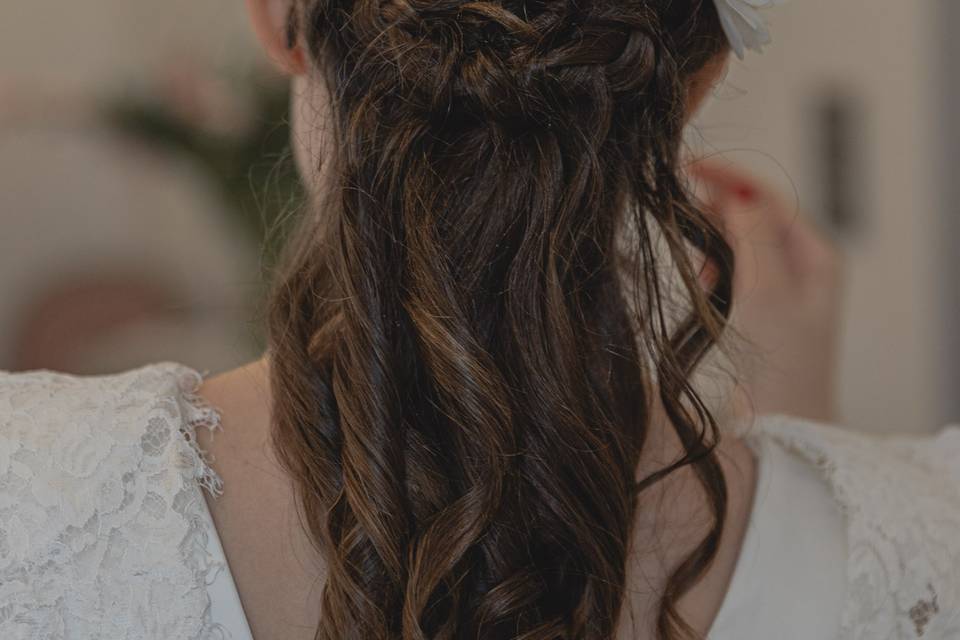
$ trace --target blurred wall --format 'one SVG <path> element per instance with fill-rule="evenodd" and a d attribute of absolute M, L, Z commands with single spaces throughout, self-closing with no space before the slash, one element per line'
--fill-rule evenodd
<path fill-rule="evenodd" d="M 725 87 L 719 89 L 699 120 L 699 135 L 691 143 L 705 151 L 718 151 L 758 172 L 798 199 L 799 207 L 820 221 L 848 255 L 848 277 L 840 369 L 840 409 L 845 422 L 864 429 L 929 431 L 951 416 L 942 379 L 946 367 L 944 310 L 941 301 L 953 278 L 943 270 L 945 245 L 937 240 L 943 228 L 940 195 L 944 187 L 937 141 L 943 130 L 939 106 L 941 82 L 938 2 L 877 2 L 873 0 L 802 0 L 767 11 L 774 42 L 763 55 L 748 55 L 744 62 L 734 60 Z M 836 197 L 831 179 L 847 191 L 842 220 L 830 216 Z M 844 158 L 831 157 L 830 128 L 839 121 L 844 124 L 839 136 Z M 831 105 L 840 105 L 841 118 L 824 117 Z"/>
<path fill-rule="evenodd" d="M 3 26 L 3 36 L 0 40 L 0 78 L 45 85 L 53 83 L 61 87 L 101 86 L 128 82 L 175 56 L 201 63 L 223 64 L 254 56 L 242 1 L 236 0 L 162 0 L 158 2 L 139 0 L 88 0 L 84 2 L 38 2 L 34 0 L 4 0 L 0 5 L 0 22 Z"/>
<path fill-rule="evenodd" d="M 168 358 L 214 372 L 239 365 L 258 355 L 255 297 L 259 292 L 258 247 L 240 228 L 212 182 L 192 160 L 121 135 L 98 120 L 97 111 L 108 101 L 127 94 L 157 92 L 157 86 L 199 86 L 222 73 L 238 73 L 251 66 L 257 58 L 242 2 L 170 0 L 151 2 L 124 0 L 91 0 L 81 3 L 47 3 L 30 0 L 0 1 L 0 175 L 0 217 L 6 229 L 0 245 L 0 368 L 47 367 L 82 373 L 111 371 Z M 229 115 L 215 102 L 217 118 Z M 176 84 L 182 70 L 187 81 Z"/>

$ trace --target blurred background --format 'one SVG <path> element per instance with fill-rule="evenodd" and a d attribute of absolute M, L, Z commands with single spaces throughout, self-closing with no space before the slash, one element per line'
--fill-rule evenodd
<path fill-rule="evenodd" d="M 272 73 L 254 46 L 242 2 L 93 0 L 85 3 L 39 3 L 28 0 L 8 0 L 0 4 L 0 202 L 3 230 L 0 242 L 0 369 L 47 368 L 79 373 L 109 372 L 157 360 L 178 360 L 202 370 L 221 371 L 258 357 L 264 348 L 260 306 L 265 286 L 264 273 L 277 246 L 274 221 L 299 195 L 287 143 L 287 91 L 284 81 Z"/>
<path fill-rule="evenodd" d="M 716 91 L 690 136 L 690 145 L 700 153 L 716 153 L 745 166 L 777 185 L 842 248 L 848 264 L 840 360 L 839 411 L 843 422 L 864 430 L 925 432 L 960 418 L 960 291 L 956 283 L 955 241 L 960 235 L 960 186 L 953 172 L 960 149 L 956 115 L 960 102 L 960 79 L 953 65 L 960 55 L 960 44 L 953 33 L 960 24 L 960 4 L 952 0 L 922 0 L 907 3 L 888 0 L 806 0 L 789 2 L 766 13 L 774 42 L 762 55 L 733 61 L 724 86 Z"/>
<path fill-rule="evenodd" d="M 109 0 L 51 4 L 25 0 L 0 2 L 0 170 L 0 369 L 48 368 L 79 373 L 109 372 L 158 360 L 177 360 L 204 371 L 221 371 L 258 357 L 263 347 L 261 308 L 265 271 L 277 248 L 281 217 L 299 195 L 287 144 L 286 87 L 262 62 L 239 1 Z M 840 371 L 841 420 L 862 430 L 923 432 L 960 418 L 960 336 L 960 293 L 955 285 L 952 240 L 960 235 L 959 186 L 951 174 L 960 146 L 953 114 L 960 105 L 960 85 L 950 65 L 960 50 L 949 28 L 960 23 L 960 4 L 953 1 L 797 0 L 768 13 L 774 41 L 765 54 L 733 62 L 727 79 L 691 130 L 689 144 L 698 153 L 721 153 L 777 184 L 843 248 L 849 264 Z"/>

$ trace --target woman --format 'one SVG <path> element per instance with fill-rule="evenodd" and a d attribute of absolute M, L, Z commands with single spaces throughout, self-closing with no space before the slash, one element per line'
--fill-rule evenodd
<path fill-rule="evenodd" d="M 295 145 L 312 198 L 273 286 L 268 353 L 250 365 L 208 379 L 174 361 L 95 378 L 36 371 L 0 376 L 0 635 L 4 638 L 182 638 L 333 639 L 518 638 L 956 638 L 960 630 L 960 429 L 946 429 L 927 439 L 877 439 L 829 426 L 830 392 L 839 266 L 832 249 L 760 184 L 719 163 L 684 167 L 679 157 L 682 128 L 723 72 L 728 56 L 767 41 L 751 0 L 640 1 L 628 3 L 249 0 L 254 25 L 269 54 L 295 79 Z M 736 419 L 722 423 L 690 383 L 698 364 L 718 346 L 732 310 L 750 343 L 777 354 L 739 381 Z M 663 277 L 676 273 L 687 304 L 676 313 Z M 774 383 L 773 370 L 789 374 L 787 388 Z"/>

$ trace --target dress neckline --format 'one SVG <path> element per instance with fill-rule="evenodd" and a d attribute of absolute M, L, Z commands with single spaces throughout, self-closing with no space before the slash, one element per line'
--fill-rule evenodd
<path fill-rule="evenodd" d="M 740 434 L 756 456 L 757 482 L 748 523 L 737 562 L 721 607 L 707 635 L 708 640 L 732 640 L 741 638 L 772 637 L 795 639 L 834 637 L 840 627 L 847 577 L 847 523 L 829 484 L 816 467 L 784 446 L 773 429 L 783 429 L 806 421 L 781 414 L 756 416 L 749 429 Z"/>
<path fill-rule="evenodd" d="M 763 439 L 748 436 L 743 439 L 754 455 L 756 467 L 756 480 L 746 528 L 733 571 L 720 607 L 711 625 L 706 637 L 712 640 L 719 634 L 723 634 L 741 607 L 742 602 L 749 599 L 748 595 L 753 587 L 751 577 L 755 570 L 759 550 L 758 539 L 760 534 L 757 520 L 760 510 L 765 503 L 770 490 L 771 478 L 771 466 L 768 459 L 768 444 Z"/>

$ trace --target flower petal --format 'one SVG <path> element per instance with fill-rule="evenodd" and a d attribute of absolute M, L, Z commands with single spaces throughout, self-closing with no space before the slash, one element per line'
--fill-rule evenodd
<path fill-rule="evenodd" d="M 716 0 L 716 4 L 719 18 L 732 49 L 741 61 L 744 57 L 745 49 L 750 49 L 758 52 L 762 52 L 762 45 L 768 44 L 771 40 L 766 23 L 759 11 L 760 9 L 782 4 L 787 0 Z"/>

